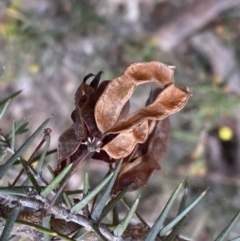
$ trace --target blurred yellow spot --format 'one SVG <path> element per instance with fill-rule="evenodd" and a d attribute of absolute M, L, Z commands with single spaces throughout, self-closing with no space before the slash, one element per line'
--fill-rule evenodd
<path fill-rule="evenodd" d="M 34 74 L 38 73 L 40 68 L 39 69 L 39 65 L 35 64 L 31 64 L 28 69 L 29 72 L 33 74 Z"/>
<path fill-rule="evenodd" d="M 155 47 L 153 46 L 157 46 L 158 40 L 158 38 L 153 36 L 153 37 L 150 38 L 148 42 L 150 46 Z"/>
<path fill-rule="evenodd" d="M 232 139 L 233 135 L 233 131 L 231 130 L 232 129 L 226 126 L 224 126 L 220 128 L 218 132 L 219 138 L 224 141 L 228 141 Z"/>

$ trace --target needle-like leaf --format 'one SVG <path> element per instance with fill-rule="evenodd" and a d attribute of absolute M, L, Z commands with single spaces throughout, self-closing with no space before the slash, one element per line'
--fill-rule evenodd
<path fill-rule="evenodd" d="M 13 227 L 18 215 L 20 211 L 20 207 L 15 207 L 9 214 L 8 219 L 7 217 L 6 223 L 1 235 L 0 240 L 0 241 L 4 241 L 8 240 L 9 236 L 10 238 L 11 231 Z"/>
<path fill-rule="evenodd" d="M 88 204 L 90 200 L 91 200 L 102 190 L 105 185 L 109 182 L 113 175 L 113 173 L 111 173 L 111 174 L 104 178 L 94 189 L 79 202 L 72 207 L 71 210 L 72 213 L 77 213 L 84 207 Z"/>
<path fill-rule="evenodd" d="M 177 187 L 175 190 L 172 194 L 168 201 L 163 210 L 155 222 L 153 226 L 147 236 L 145 240 L 146 241 L 151 241 L 155 240 L 155 239 L 159 232 L 173 204 L 176 199 L 179 192 L 183 186 L 185 182 L 185 178 Z"/>
<path fill-rule="evenodd" d="M 28 177 L 36 191 L 39 193 L 41 192 L 41 189 L 32 173 L 31 172 L 30 168 L 27 165 L 26 161 L 25 161 L 21 159 L 20 160 L 25 171 Z"/>
<path fill-rule="evenodd" d="M 50 224 L 51 216 L 45 216 L 47 217 L 43 217 L 42 223 L 44 228 L 50 229 Z M 50 241 L 50 237 L 49 233 L 44 233 L 44 241 Z"/>
<path fill-rule="evenodd" d="M 138 212 L 135 212 L 135 215 L 136 217 L 140 222 L 146 226 L 148 226 L 147 222 L 142 218 Z M 121 200 L 124 206 L 129 210 L 130 210 L 130 206 L 127 201 L 123 198 Z"/>
<path fill-rule="evenodd" d="M 51 183 L 41 192 L 41 196 L 46 197 L 51 193 L 51 191 L 55 189 L 58 185 L 68 174 L 72 167 L 72 164 L 69 164 L 69 165 L 65 167 Z"/>
<path fill-rule="evenodd" d="M 137 198 L 133 204 L 131 208 L 125 217 L 121 222 L 114 230 L 114 235 L 118 237 L 122 236 L 123 233 L 127 227 L 137 208 L 139 202 L 139 198 Z"/>
<path fill-rule="evenodd" d="M 108 213 L 115 207 L 125 194 L 127 192 L 131 189 L 131 185 L 130 185 L 127 187 L 122 191 L 114 198 L 110 201 L 108 203 L 104 208 L 102 212 L 100 217 L 100 221 L 104 218 L 105 218 Z"/>
<path fill-rule="evenodd" d="M 16 122 L 15 125 L 15 136 L 19 135 L 27 131 L 28 129 L 27 127 L 29 123 L 24 120 L 19 121 L 21 122 Z M 8 139 L 12 139 L 12 131 L 6 135 L 7 140 Z"/>
<path fill-rule="evenodd" d="M 166 235 L 182 218 L 189 212 L 191 211 L 193 207 L 195 207 L 196 204 L 199 203 L 200 200 L 205 196 L 206 192 L 207 191 L 205 191 L 201 193 L 198 198 L 197 198 L 182 212 L 173 220 L 167 225 L 163 228 L 161 230 L 159 234 L 162 237 Z"/>
<path fill-rule="evenodd" d="M 186 178 L 184 184 L 183 188 L 184 190 L 182 197 L 181 202 L 179 206 L 178 213 L 179 214 L 186 208 L 187 204 L 186 205 L 188 193 L 189 192 L 188 187 L 188 178 Z"/>
<path fill-rule="evenodd" d="M 6 103 L 4 103 L 2 109 L 0 113 L 0 121 L 4 115 L 11 100 L 12 99 L 8 99 Z"/>
<path fill-rule="evenodd" d="M 52 177 L 53 178 L 55 178 L 55 174 L 53 170 L 50 165 L 46 165 L 48 170 Z"/>
<path fill-rule="evenodd" d="M 179 233 L 181 229 L 182 228 L 184 223 L 186 219 L 186 217 L 184 217 L 174 228 L 170 234 L 165 237 L 162 241 L 174 241 L 176 237 Z"/>
<path fill-rule="evenodd" d="M 91 218 L 96 221 L 97 220 L 100 218 L 102 211 L 109 197 L 113 186 L 116 180 L 118 174 L 120 170 L 122 164 L 122 160 L 121 163 L 120 161 L 116 167 L 116 171 L 115 169 L 114 174 L 106 188 L 97 204 L 96 205 L 91 215 Z"/>
<path fill-rule="evenodd" d="M 47 124 L 49 122 L 50 118 L 49 118 L 43 122 L 39 127 L 26 141 L 10 158 L 7 162 L 0 166 L 0 180 L 3 177 L 8 170 L 14 163 L 22 154 L 28 147 L 33 141 L 37 136 L 44 128 Z"/>
<path fill-rule="evenodd" d="M 3 194 L 13 195 L 26 196 L 26 191 L 25 187 L 0 187 L 0 193 Z"/>
<path fill-rule="evenodd" d="M 14 93 L 7 98 L 1 101 L 0 102 L 0 106 L 6 104 L 4 103 L 8 102 L 8 100 L 10 100 L 14 98 L 22 92 L 22 90 L 21 90 L 19 91 L 18 91 Z"/>
<path fill-rule="evenodd" d="M 68 208 L 71 209 L 72 205 L 72 204 L 67 194 L 65 193 L 67 192 L 63 192 L 63 198 Z"/>
<path fill-rule="evenodd" d="M 239 218 L 240 216 L 240 212 L 238 212 L 231 221 L 226 227 L 214 241 L 224 241 L 232 228 L 235 224 Z"/>
<path fill-rule="evenodd" d="M 104 241 L 108 241 L 102 234 L 99 229 L 97 225 L 93 224 L 92 228 L 95 233 L 96 233 L 99 238 L 99 240 Z"/>
<path fill-rule="evenodd" d="M 89 188 L 89 176 L 87 172 L 84 177 L 84 182 L 83 195 L 87 196 L 86 195 L 88 194 Z"/>
<path fill-rule="evenodd" d="M 82 227 L 76 232 L 78 233 L 74 234 L 73 239 L 78 240 L 82 240 L 83 237 L 87 234 L 87 230 L 83 227 Z"/>
<path fill-rule="evenodd" d="M 20 91 L 18 91 L 12 94 L 12 95 L 0 102 L 0 107 L 3 106 L 1 109 L 2 109 L 0 112 L 0 120 L 1 120 L 6 111 L 9 104 L 12 99 L 22 92 L 22 90 Z"/>
<path fill-rule="evenodd" d="M 11 145 L 11 149 L 14 150 L 15 148 L 15 133 L 16 135 L 15 130 L 15 121 L 13 121 L 12 128 L 12 132 Z"/>

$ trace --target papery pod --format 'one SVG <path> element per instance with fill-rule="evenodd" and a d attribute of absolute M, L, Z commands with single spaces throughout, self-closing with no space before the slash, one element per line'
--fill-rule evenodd
<path fill-rule="evenodd" d="M 145 185 L 154 170 L 155 169 L 159 169 L 158 161 L 162 159 L 166 155 L 167 149 L 168 140 L 170 132 L 170 127 L 169 118 L 167 117 L 166 119 L 158 121 L 153 121 L 149 120 L 149 135 L 147 140 L 142 144 L 138 144 L 133 152 L 129 156 L 125 157 L 123 161 L 124 165 L 121 169 L 114 187 L 114 193 L 124 189 L 131 183 L 133 184 L 132 190 L 135 190 Z M 157 88 L 152 90 L 146 103 L 147 106 L 154 102 L 157 97 L 163 90 L 163 88 Z M 133 157 L 137 155 L 141 156 L 137 158 L 132 162 Z"/>
<path fill-rule="evenodd" d="M 115 126 L 112 127 L 109 131 L 109 133 L 117 133 L 126 131 L 141 123 L 146 120 L 162 120 L 166 118 L 170 115 L 175 113 L 182 109 L 186 104 L 190 96 L 190 94 L 187 89 L 181 89 L 176 87 L 172 84 L 168 85 L 157 97 L 155 101 L 151 104 L 130 115 L 129 115 L 117 122 Z"/>
<path fill-rule="evenodd" d="M 137 85 L 150 82 L 155 82 L 161 85 L 165 85 L 169 84 L 173 82 L 173 68 L 169 67 L 161 62 L 153 61 L 146 63 L 136 63 L 129 66 L 126 70 L 123 75 L 112 80 L 103 93 L 99 99 L 96 104 L 95 111 L 95 117 L 99 130 L 103 133 L 105 133 L 111 129 L 116 123 L 119 118 L 121 112 L 123 107 L 129 99 L 133 93 Z M 129 128 L 133 127 L 131 122 Z M 136 125 L 141 124 L 138 122 Z"/>
<path fill-rule="evenodd" d="M 126 132 L 121 133 L 118 135 L 111 141 L 102 148 L 108 155 L 114 159 L 119 159 L 123 158 L 127 156 L 132 152 L 136 145 L 136 144 L 145 142 L 149 134 L 149 126 L 148 121 L 146 121 L 137 126 L 136 126 L 132 129 Z"/>
<path fill-rule="evenodd" d="M 170 127 L 169 118 L 165 118 L 167 119 L 157 121 L 151 124 L 155 124 L 153 129 L 150 134 L 146 142 L 139 145 L 137 150 L 135 150 L 133 154 L 138 152 L 140 156 L 132 162 L 128 163 L 127 162 L 131 161 L 132 157 L 131 155 L 127 158 L 124 159 L 124 165 L 121 169 L 114 187 L 114 193 L 115 193 L 126 188 L 129 184 L 133 184 L 132 190 L 136 190 L 146 184 L 152 173 L 156 169 L 160 169 L 160 165 L 158 163 L 166 154 L 169 135 L 170 131 Z"/>
<path fill-rule="evenodd" d="M 147 141 L 139 146 L 139 151 L 141 155 L 145 155 L 146 153 L 153 158 L 158 161 L 160 161 L 166 155 L 167 151 L 168 141 L 170 133 L 170 124 L 169 117 L 165 118 L 165 119 L 157 121 L 153 121 L 152 126 L 150 129 L 149 133 L 150 133 L 148 138 Z M 152 90 L 151 91 L 148 98 L 146 102 L 146 106 L 152 104 L 160 93 L 163 91 L 163 88 L 156 88 Z"/>
<path fill-rule="evenodd" d="M 127 101 L 123 107 L 119 116 L 118 121 L 122 119 L 128 115 L 130 108 L 130 101 Z"/>

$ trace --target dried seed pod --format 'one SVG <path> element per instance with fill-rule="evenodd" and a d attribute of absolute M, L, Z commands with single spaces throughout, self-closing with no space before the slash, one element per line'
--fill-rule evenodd
<path fill-rule="evenodd" d="M 146 63 L 136 63 L 129 66 L 126 70 L 123 75 L 112 80 L 105 90 L 99 99 L 96 104 L 95 111 L 95 117 L 99 130 L 103 133 L 105 133 L 113 127 L 116 123 L 124 106 L 129 99 L 133 93 L 137 85 L 150 82 L 155 82 L 161 85 L 165 85 L 173 83 L 173 76 L 174 70 L 161 62 L 153 61 Z"/>
<path fill-rule="evenodd" d="M 92 152 L 93 157 L 110 163 L 116 162 L 120 159 L 124 159 L 124 164 L 121 169 L 114 187 L 114 192 L 116 193 L 132 183 L 132 190 L 135 190 L 146 184 L 150 176 L 155 169 L 160 169 L 158 161 L 164 157 L 167 151 L 167 144 L 170 131 L 169 121 L 168 116 L 182 109 L 186 104 L 190 96 L 189 90 L 179 88 L 174 85 L 173 80 L 174 68 L 156 61 L 146 63 L 137 63 L 130 65 L 122 75 L 110 81 L 104 81 L 99 84 L 102 73 L 100 71 L 88 85 L 86 82 L 93 74 L 87 75 L 76 92 L 75 97 L 75 109 L 71 116 L 74 124 L 60 136 L 58 146 L 58 161 L 61 162 L 67 158 L 69 162 L 73 162 L 81 157 L 82 153 L 87 151 Z M 130 106 L 129 100 L 137 86 L 141 84 L 154 82 L 163 87 L 157 88 L 151 92 L 145 107 L 132 114 L 128 114 Z"/>
<path fill-rule="evenodd" d="M 187 90 L 178 88 L 171 84 L 165 88 L 157 97 L 153 103 L 122 119 L 113 126 L 109 131 L 111 133 L 117 133 L 129 130 L 130 129 L 146 120 L 162 120 L 166 118 L 170 115 L 182 109 L 186 104 L 190 96 L 190 94 Z"/>
<path fill-rule="evenodd" d="M 136 145 L 136 144 L 145 142 L 148 136 L 149 132 L 149 130 L 148 121 L 146 121 L 126 132 L 121 133 L 118 135 L 111 141 L 102 148 L 103 150 L 107 152 L 108 155 L 114 159 L 120 159 L 125 157 L 129 155 L 134 149 Z"/>

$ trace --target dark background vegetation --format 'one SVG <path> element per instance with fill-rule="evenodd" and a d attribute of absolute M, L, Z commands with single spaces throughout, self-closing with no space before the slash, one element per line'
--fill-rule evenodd
<path fill-rule="evenodd" d="M 24 118 L 29 122 L 30 134 L 49 116 L 54 113 L 49 127 L 53 130 L 50 148 L 56 148 L 57 138 L 70 123 L 70 115 L 73 109 L 74 93 L 85 75 L 91 72 L 95 74 L 100 70 L 104 71 L 103 79 L 111 79 L 119 75 L 133 62 L 157 60 L 176 67 L 175 82 L 178 86 L 188 86 L 193 95 L 184 110 L 171 117 L 172 131 L 168 155 L 161 164 L 161 171 L 156 171 L 146 187 L 140 191 L 129 195 L 129 201 L 141 193 L 141 199 L 139 211 L 151 225 L 167 199 L 181 179 L 188 175 L 190 184 L 190 193 L 193 198 L 204 189 L 209 188 L 208 194 L 189 216 L 182 233 L 197 240 L 212 240 L 223 228 L 240 208 L 240 138 L 240 98 L 240 1 L 228 0 L 107 0 L 11 0 L 0 0 L 0 68 L 5 67 L 4 72 L 0 79 L 0 98 L 4 99 L 16 90 L 24 90 L 11 104 L 0 126 L 3 131 L 10 131 L 12 120 L 19 121 Z M 101 162 L 92 161 L 83 165 L 71 181 L 71 188 L 81 187 L 84 171 L 89 170 L 92 183 L 96 183 L 107 171 L 107 165 Z M 132 101 L 132 111 L 144 105 L 150 88 L 137 88 L 136 94 Z M 232 238 L 239 235 L 240 220 L 231 233 Z M 54 168 L 56 158 L 53 154 L 48 158 Z M 224 135 L 220 138 L 219 133 L 225 130 Z M 18 139 L 19 146 L 24 137 Z M 32 150 L 24 154 L 29 157 Z"/>

